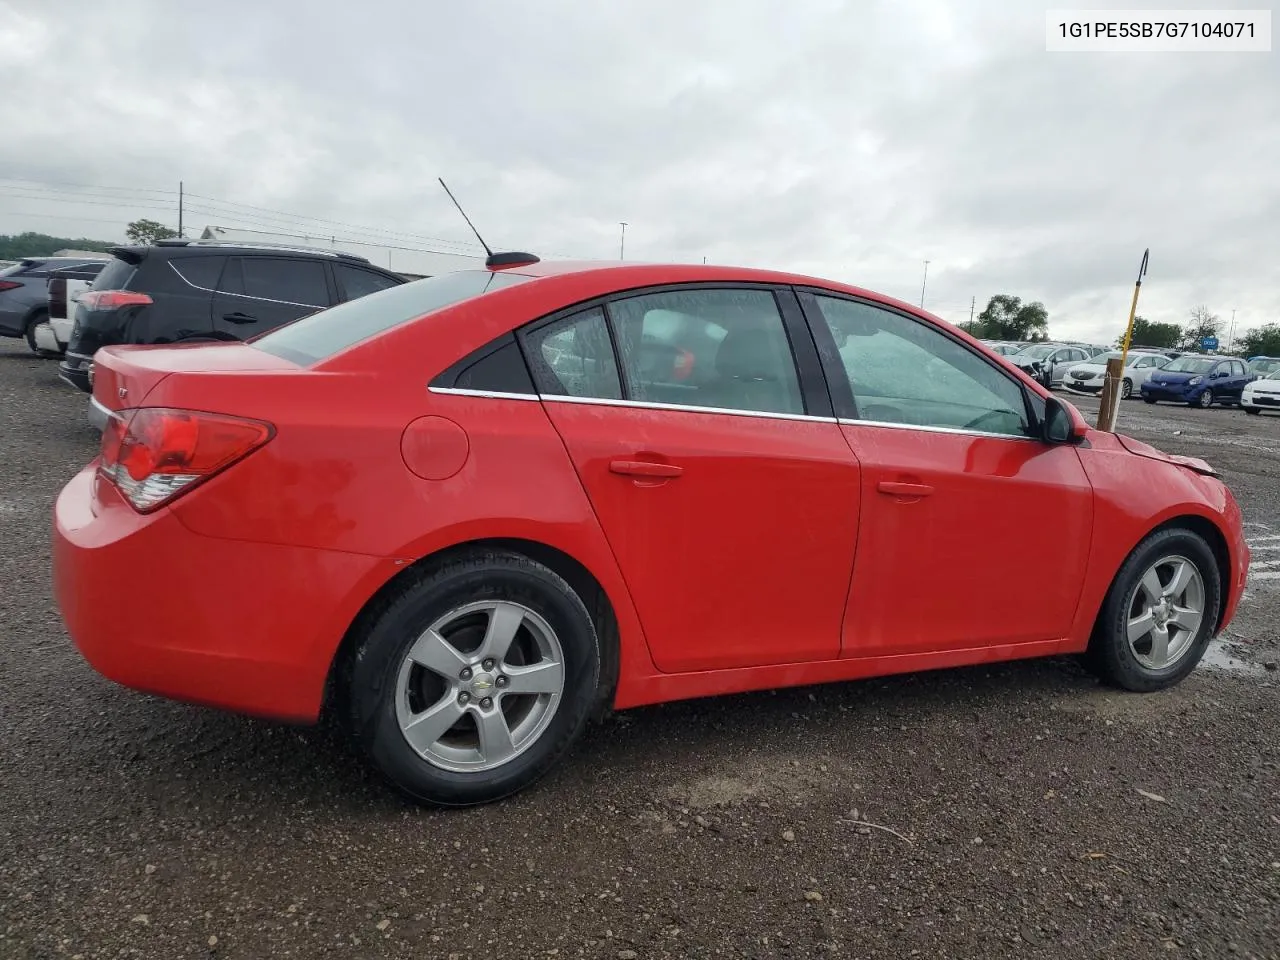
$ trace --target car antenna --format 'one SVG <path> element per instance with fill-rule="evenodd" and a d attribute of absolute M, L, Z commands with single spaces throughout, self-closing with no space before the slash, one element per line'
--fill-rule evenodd
<path fill-rule="evenodd" d="M 484 240 L 455 197 L 447 186 L 442 177 L 437 177 L 439 182 L 486 252 L 487 256 L 485 264 L 488 268 L 521 264 L 527 264 L 539 262 L 539 258 L 532 254 L 516 252 L 495 254 Z"/>

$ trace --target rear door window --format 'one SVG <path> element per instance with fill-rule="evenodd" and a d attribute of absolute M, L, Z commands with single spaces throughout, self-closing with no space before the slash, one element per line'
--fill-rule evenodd
<path fill-rule="evenodd" d="M 324 263 L 318 261 L 268 257 L 241 257 L 244 296 L 293 304 L 319 307 L 328 306 L 330 301 Z"/>
<path fill-rule="evenodd" d="M 91 285 L 92 290 L 120 290 L 127 289 L 137 270 L 136 266 L 121 258 L 116 258 L 109 262 L 98 275 Z"/>

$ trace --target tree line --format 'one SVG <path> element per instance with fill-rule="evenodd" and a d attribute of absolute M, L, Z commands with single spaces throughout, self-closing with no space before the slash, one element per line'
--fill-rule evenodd
<path fill-rule="evenodd" d="M 1026 304 L 1017 296 L 1000 294 L 990 298 L 985 308 L 974 320 L 961 324 L 961 328 L 977 338 L 1004 341 L 1043 341 L 1049 339 L 1047 308 L 1037 300 Z M 1199 352 L 1203 340 L 1212 337 L 1220 338 L 1225 322 L 1203 305 L 1192 309 L 1185 324 L 1151 321 L 1141 316 L 1135 317 L 1131 346 Z M 1272 322 L 1242 332 L 1231 345 L 1232 353 L 1247 357 L 1259 355 L 1280 356 L 1280 323 Z M 1123 345 L 1122 333 L 1117 337 L 1116 346 Z"/>

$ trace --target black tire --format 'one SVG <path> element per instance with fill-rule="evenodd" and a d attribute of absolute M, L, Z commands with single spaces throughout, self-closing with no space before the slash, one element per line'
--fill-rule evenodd
<path fill-rule="evenodd" d="M 1262 412 L 1258 407 L 1242 407 L 1248 415 L 1258 415 Z"/>
<path fill-rule="evenodd" d="M 1197 406 L 1202 409 L 1210 409 L 1214 402 L 1214 398 L 1212 390 L 1207 389 L 1194 401 L 1189 402 L 1189 406 Z"/>
<path fill-rule="evenodd" d="M 1148 397 L 1146 396 L 1141 397 L 1145 403 L 1150 404 L 1155 404 L 1157 401 L 1153 398 Z"/>
<path fill-rule="evenodd" d="M 492 802 L 527 788 L 546 774 L 579 737 L 597 700 L 602 658 L 597 633 L 586 606 L 565 580 L 550 569 L 519 554 L 485 550 L 418 571 L 363 616 L 356 628 L 354 653 L 346 664 L 339 706 L 354 742 L 370 764 L 401 792 L 418 803 L 454 807 Z M 524 750 L 498 767 L 484 772 L 455 772 L 430 762 L 410 746 L 402 732 L 395 707 L 399 672 L 414 642 L 434 621 L 467 604 L 484 601 L 505 601 L 519 604 L 539 615 L 554 632 L 563 654 L 564 683 L 560 701 L 546 726 Z"/>
<path fill-rule="evenodd" d="M 28 319 L 24 333 L 30 350 L 38 356 L 45 357 L 58 356 L 55 352 L 43 350 L 38 346 L 35 336 L 36 327 L 48 320 L 48 313 L 44 310 L 35 310 Z"/>
<path fill-rule="evenodd" d="M 1121 399 L 1127 400 L 1132 397 L 1133 389 L 1132 379 L 1128 378 L 1124 378 L 1122 382 L 1121 393 Z"/>
<path fill-rule="evenodd" d="M 1150 692 L 1173 686 L 1186 677 L 1198 664 L 1214 632 L 1221 606 L 1222 592 L 1219 570 L 1211 549 L 1200 535 L 1185 528 L 1173 527 L 1154 532 L 1135 548 L 1116 575 L 1097 619 L 1086 657 L 1087 664 L 1105 682 L 1129 691 Z M 1167 667 L 1159 670 L 1143 665 L 1135 656 L 1127 637 L 1130 610 L 1143 575 L 1164 557 L 1179 557 L 1190 561 L 1200 575 L 1205 593 L 1202 622 L 1186 651 Z"/>

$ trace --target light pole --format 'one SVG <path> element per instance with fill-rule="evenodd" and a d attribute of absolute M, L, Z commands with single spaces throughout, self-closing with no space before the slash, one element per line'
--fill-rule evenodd
<path fill-rule="evenodd" d="M 922 281 L 922 287 L 920 303 L 920 307 L 922 308 L 925 300 L 925 291 L 927 283 L 927 269 L 930 262 L 929 260 L 924 260 L 924 273 Z"/>
<path fill-rule="evenodd" d="M 620 222 L 621 229 L 620 252 L 620 260 L 624 260 L 625 246 L 625 231 L 627 226 L 627 222 Z"/>
<path fill-rule="evenodd" d="M 1227 349 L 1227 353 L 1231 352 L 1234 342 L 1234 334 L 1236 314 L 1236 308 L 1233 308 L 1229 335 Z"/>

